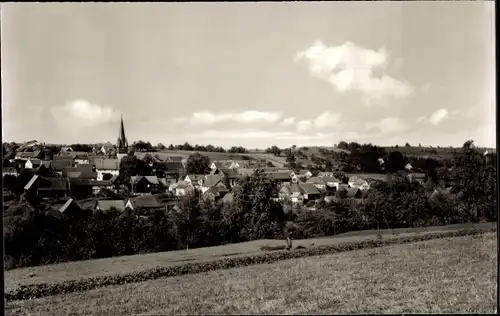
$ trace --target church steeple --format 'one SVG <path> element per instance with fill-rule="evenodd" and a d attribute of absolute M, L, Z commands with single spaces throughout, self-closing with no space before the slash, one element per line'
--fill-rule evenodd
<path fill-rule="evenodd" d="M 125 134 L 123 119 L 123 115 L 121 115 L 121 121 L 120 125 L 119 134 L 117 142 L 117 148 L 119 153 L 124 153 L 124 154 L 128 152 L 128 143 Z"/>

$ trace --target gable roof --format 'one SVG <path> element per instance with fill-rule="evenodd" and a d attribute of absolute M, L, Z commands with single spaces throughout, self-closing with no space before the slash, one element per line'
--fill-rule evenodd
<path fill-rule="evenodd" d="M 161 194 L 149 195 L 145 195 L 132 198 L 129 199 L 134 208 L 150 208 L 163 207 L 173 202 L 177 201 L 177 197 L 167 193 L 159 193 Z"/>
<path fill-rule="evenodd" d="M 270 173 L 266 173 L 269 175 L 275 180 L 290 180 L 291 178 L 290 173 L 286 172 L 274 172 Z"/>
<path fill-rule="evenodd" d="M 252 168 L 240 168 L 235 171 L 241 176 L 251 176 L 255 173 L 256 169 Z"/>
<path fill-rule="evenodd" d="M 305 194 L 320 194 L 320 192 L 313 184 L 309 183 L 300 183 L 299 185 L 301 189 L 302 189 Z"/>
<path fill-rule="evenodd" d="M 51 164 L 52 168 L 56 171 L 63 171 L 64 168 L 71 167 L 73 163 L 72 160 L 53 160 Z"/>
<path fill-rule="evenodd" d="M 186 176 L 192 181 L 199 181 L 199 180 L 203 181 L 205 177 L 205 175 L 203 174 L 190 174 Z"/>
<path fill-rule="evenodd" d="M 164 163 L 166 168 L 167 173 L 177 173 L 180 171 L 184 170 L 184 165 L 180 162 L 170 162 L 168 161 Z"/>
<path fill-rule="evenodd" d="M 70 184 L 68 179 L 66 178 L 45 178 L 51 182 L 50 188 L 52 190 L 69 190 L 69 186 Z"/>
<path fill-rule="evenodd" d="M 40 151 L 38 150 L 31 152 L 21 152 L 16 155 L 17 156 L 23 158 L 33 158 L 37 157 L 40 153 Z"/>
<path fill-rule="evenodd" d="M 203 184 L 204 187 L 209 187 L 209 188 L 215 185 L 222 180 L 221 176 L 217 175 L 206 175 L 205 178 L 205 180 Z"/>
<path fill-rule="evenodd" d="M 318 185 L 325 185 L 325 180 L 321 177 L 312 177 L 306 181 L 306 183 L 310 183 Z"/>
<path fill-rule="evenodd" d="M 355 196 L 359 191 L 360 193 L 360 189 L 358 188 L 348 188 L 346 189 L 347 193 L 347 197 L 355 197 Z"/>
<path fill-rule="evenodd" d="M 320 177 L 322 181 L 323 180 L 325 182 L 340 182 L 340 180 L 332 176 L 323 176 L 325 177 Z"/>
<path fill-rule="evenodd" d="M 24 190 L 29 190 L 33 185 L 40 177 L 38 175 L 34 175 L 28 183 L 24 186 Z"/>
<path fill-rule="evenodd" d="M 140 176 L 131 176 L 130 179 L 131 183 L 135 184 L 139 182 L 143 179 L 144 179 L 149 182 L 149 183 L 158 185 L 159 183 L 157 176 L 142 176 L 138 175 Z"/>
<path fill-rule="evenodd" d="M 71 198 L 70 198 L 62 205 L 54 205 L 56 209 L 57 209 L 62 213 L 63 213 L 68 209 L 70 205 L 74 204 L 76 206 L 81 207 Z"/>
<path fill-rule="evenodd" d="M 119 170 L 120 168 L 120 160 L 118 159 L 94 159 L 94 162 L 96 169 L 103 170 Z"/>
<path fill-rule="evenodd" d="M 125 201 L 123 200 L 97 200 L 97 203 L 96 208 L 98 208 L 103 211 L 109 211 L 112 207 L 116 208 L 116 210 L 121 211 L 125 210 Z"/>
<path fill-rule="evenodd" d="M 28 159 L 28 161 L 32 163 L 33 167 L 37 167 L 41 165 L 41 160 L 39 159 Z"/>
<path fill-rule="evenodd" d="M 97 204 L 98 199 L 96 198 L 87 198 L 89 199 L 84 199 L 76 201 L 76 202 L 80 207 L 82 209 L 94 209 Z"/>
<path fill-rule="evenodd" d="M 232 178 L 236 178 L 240 175 L 237 170 L 224 168 L 220 170 L 225 174 L 225 176 L 231 179 Z"/>

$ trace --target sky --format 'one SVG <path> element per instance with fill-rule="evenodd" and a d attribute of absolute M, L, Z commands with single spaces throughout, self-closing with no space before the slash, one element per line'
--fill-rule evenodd
<path fill-rule="evenodd" d="M 264 149 L 270 146 L 331 146 L 343 140 L 384 145 L 460 146 L 468 139 L 473 139 L 477 146 L 496 147 L 494 1 L 410 2 L 390 1 L 386 2 L 162 3 L 8 3 L 1 4 L 2 133 L 4 141 L 25 141 L 34 139 L 48 143 L 73 143 L 116 142 L 121 114 L 129 143 L 140 140 L 166 144 L 195 143 Z"/>

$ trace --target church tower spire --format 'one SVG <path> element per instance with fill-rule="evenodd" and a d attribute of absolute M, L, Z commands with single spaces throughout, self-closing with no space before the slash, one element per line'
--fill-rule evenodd
<path fill-rule="evenodd" d="M 128 151 L 128 143 L 125 134 L 125 132 L 123 120 L 123 115 L 121 115 L 121 119 L 119 133 L 117 144 L 118 153 L 122 154 L 126 154 Z"/>

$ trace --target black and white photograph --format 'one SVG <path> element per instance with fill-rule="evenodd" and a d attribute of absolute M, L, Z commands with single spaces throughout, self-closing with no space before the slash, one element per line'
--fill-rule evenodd
<path fill-rule="evenodd" d="M 12 2 L 0 4 L 1 48 L 2 162 L 5 315 L 227 315 L 262 314 L 493 314 L 498 312 L 498 244 L 495 1 L 332 1 L 258 2 L 85 2 L 47 3 Z"/>

